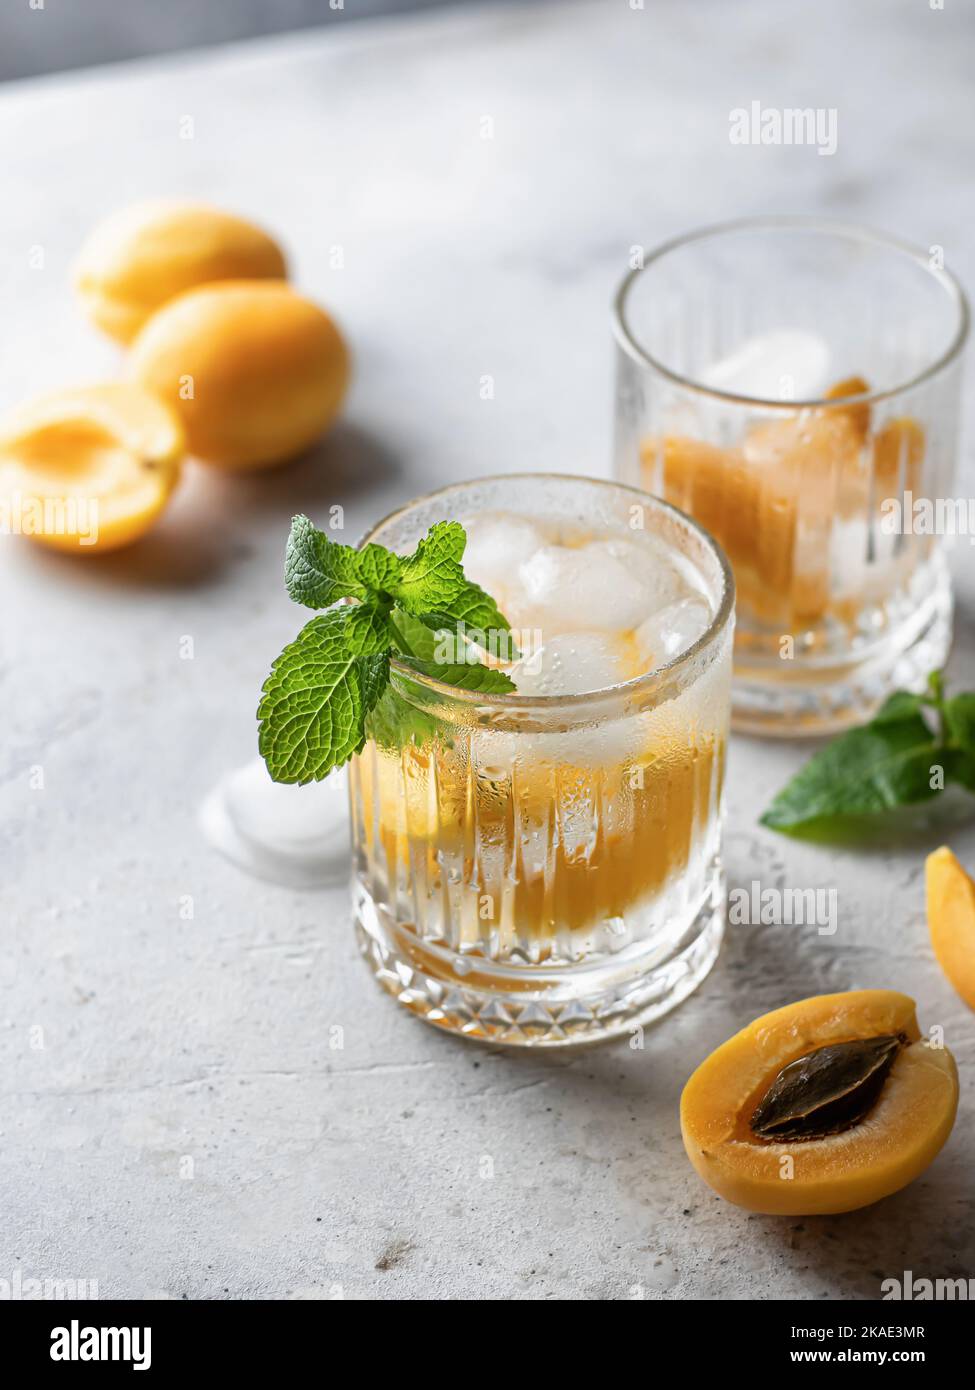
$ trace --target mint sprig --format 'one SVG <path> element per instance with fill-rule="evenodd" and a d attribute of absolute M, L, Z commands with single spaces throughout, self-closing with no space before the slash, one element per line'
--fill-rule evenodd
<path fill-rule="evenodd" d="M 952 783 L 975 793 L 975 693 L 946 697 L 942 673 L 934 672 L 923 695 L 899 690 L 891 696 L 868 724 L 844 733 L 815 754 L 779 793 L 761 818 L 761 823 L 779 832 L 800 838 L 835 840 L 854 840 L 879 818 L 902 808 L 931 800 Z"/>
<path fill-rule="evenodd" d="M 461 689 L 498 693 L 514 691 L 514 683 L 502 670 L 479 663 L 471 640 L 493 644 L 495 632 L 508 633 L 509 625 L 492 598 L 465 577 L 461 563 L 467 536 L 458 522 L 438 522 L 406 558 L 373 543 L 360 550 L 333 541 L 302 515 L 293 520 L 286 553 L 285 580 L 290 597 L 303 606 L 328 610 L 311 619 L 274 662 L 259 705 L 259 748 L 274 781 L 302 784 L 322 778 L 362 749 L 368 735 L 395 746 L 429 737 L 437 728 L 431 717 L 411 706 L 390 684 L 390 657 L 395 656 L 416 672 Z"/>

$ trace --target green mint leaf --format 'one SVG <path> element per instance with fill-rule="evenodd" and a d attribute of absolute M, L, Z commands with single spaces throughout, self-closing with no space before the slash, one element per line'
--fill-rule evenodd
<path fill-rule="evenodd" d="M 435 611 L 422 615 L 425 623 L 432 628 L 451 628 L 463 623 L 466 636 L 472 641 L 503 659 L 515 660 L 520 654 L 510 635 L 510 624 L 492 597 L 477 584 L 466 579 L 464 587 L 449 604 L 441 606 Z"/>
<path fill-rule="evenodd" d="M 460 561 L 466 545 L 466 533 L 458 522 L 439 522 L 432 527 L 425 538 L 420 541 L 413 555 L 402 560 L 398 577 L 388 590 L 407 611 L 417 616 L 449 604 L 460 594 L 467 584 Z"/>
<path fill-rule="evenodd" d="M 389 651 L 383 651 L 360 659 L 363 703 L 363 712 L 366 717 L 375 709 L 389 685 Z"/>
<path fill-rule="evenodd" d="M 386 750 L 399 750 L 407 746 L 422 746 L 437 736 L 438 726 L 435 718 L 408 702 L 389 682 L 385 687 L 375 705 L 366 716 L 365 725 L 366 736 Z"/>
<path fill-rule="evenodd" d="M 962 693 L 944 701 L 942 708 L 945 730 L 950 741 L 969 753 L 975 755 L 975 693 Z"/>
<path fill-rule="evenodd" d="M 404 664 L 424 675 L 458 688 L 489 693 L 507 693 L 515 691 L 515 684 L 507 674 L 498 669 L 471 663 L 441 663 L 409 657 L 403 657 Z"/>
<path fill-rule="evenodd" d="M 870 721 L 871 725 L 899 723 L 920 715 L 926 704 L 925 697 L 905 691 L 896 691 L 888 698 Z"/>
<path fill-rule="evenodd" d="M 311 608 L 327 608 L 343 597 L 364 597 L 366 590 L 359 569 L 359 553 L 352 547 L 333 542 L 304 515 L 297 515 L 293 520 L 286 551 L 285 580 L 288 592 L 293 601 Z"/>
<path fill-rule="evenodd" d="M 396 605 L 390 615 L 390 625 L 391 639 L 394 646 L 402 655 L 429 661 L 437 661 L 443 638 L 443 633 Z"/>
<path fill-rule="evenodd" d="M 363 583 L 375 591 L 388 592 L 396 585 L 402 571 L 403 561 L 400 556 L 375 543 L 369 543 L 357 552 L 358 574 Z"/>
<path fill-rule="evenodd" d="M 346 616 L 345 637 L 350 653 L 357 656 L 368 656 L 378 653 L 388 653 L 391 639 L 389 609 L 382 601 L 372 598 L 357 605 L 342 605 Z"/>
<path fill-rule="evenodd" d="M 367 700 L 378 700 L 377 683 L 380 672 L 376 644 L 380 639 L 378 612 L 342 605 L 312 619 L 278 657 L 264 685 L 258 712 L 260 750 L 274 781 L 302 784 L 322 778 L 362 748 Z"/>
<path fill-rule="evenodd" d="M 944 752 L 919 713 L 906 712 L 898 720 L 889 716 L 843 734 L 814 755 L 776 797 L 761 819 L 763 824 L 784 834 L 814 838 L 847 838 L 856 834 L 859 823 L 899 807 L 928 800 L 936 795 L 939 788 L 931 786 L 933 766 L 945 764 Z"/>
<path fill-rule="evenodd" d="M 328 610 L 311 620 L 274 663 L 258 709 L 260 749 L 273 780 L 298 784 L 320 779 L 361 750 L 367 736 L 394 748 L 444 735 L 436 720 L 411 704 L 389 681 L 392 652 L 416 672 L 462 689 L 504 694 L 516 688 L 506 673 L 464 658 L 474 653 L 473 642 L 494 650 L 493 635 L 508 632 L 508 623 L 491 597 L 464 577 L 461 561 L 467 541 L 463 527 L 454 521 L 435 524 L 410 557 L 401 557 L 372 542 L 359 550 L 333 542 L 304 516 L 294 518 L 285 567 L 288 592 L 297 603 Z"/>

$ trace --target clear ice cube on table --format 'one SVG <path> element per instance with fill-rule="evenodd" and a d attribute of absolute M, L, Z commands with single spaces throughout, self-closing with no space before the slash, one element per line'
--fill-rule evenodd
<path fill-rule="evenodd" d="M 207 842 L 239 867 L 257 877 L 297 888 L 316 887 L 344 881 L 349 871 L 348 797 L 346 768 L 338 768 L 323 781 L 302 787 L 273 783 L 262 759 L 258 757 L 228 774 L 211 792 L 199 810 L 198 823 Z"/>

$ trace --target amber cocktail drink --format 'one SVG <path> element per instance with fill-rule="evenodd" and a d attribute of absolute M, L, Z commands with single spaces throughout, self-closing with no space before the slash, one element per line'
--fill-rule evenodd
<path fill-rule="evenodd" d="M 468 533 L 464 572 L 491 593 L 509 619 L 516 648 L 493 654 L 515 680 L 515 693 L 491 696 L 440 684 L 394 662 L 392 681 L 399 712 L 372 735 L 351 768 L 355 912 L 361 946 L 380 983 L 411 1010 L 447 1030 L 510 1044 L 556 1045 L 608 1037 L 665 1013 L 690 992 L 711 966 L 719 946 L 724 914 L 719 852 L 733 617 L 732 580 L 721 552 L 700 528 L 673 508 L 628 487 L 557 475 L 520 475 L 467 483 L 421 499 L 380 524 L 367 539 L 404 553 L 439 519 L 460 519 Z"/>
<path fill-rule="evenodd" d="M 894 688 L 920 688 L 945 659 L 951 634 L 951 596 L 943 550 L 943 505 L 951 496 L 957 445 L 960 359 L 969 321 L 965 298 L 936 248 L 921 253 L 867 230 L 802 218 L 748 220 L 691 234 L 648 255 L 623 282 L 614 311 L 617 346 L 616 473 L 688 511 L 720 541 L 734 567 L 738 599 L 733 705 L 736 727 L 770 734 L 818 733 L 862 722 Z"/>

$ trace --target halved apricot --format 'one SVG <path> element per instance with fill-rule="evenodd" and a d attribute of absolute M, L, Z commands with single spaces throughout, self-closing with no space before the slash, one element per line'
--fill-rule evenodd
<path fill-rule="evenodd" d="M 9 515 L 9 527 L 43 544 L 77 554 L 100 553 L 124 546 L 141 537 L 161 514 L 179 478 L 184 439 L 177 419 L 153 396 L 132 383 L 109 383 L 59 390 L 22 404 L 0 422 L 0 502 Z"/>
<path fill-rule="evenodd" d="M 928 924 L 934 952 L 947 978 L 961 997 L 971 1008 L 975 1010 L 975 882 L 963 868 L 951 850 L 946 847 L 942 847 L 928 856 L 926 863 L 926 891 Z"/>
<path fill-rule="evenodd" d="M 950 1051 L 921 1042 L 912 999 L 889 990 L 864 990 L 808 998 L 760 1017 L 712 1053 L 694 1072 L 684 1089 L 680 1107 L 682 1135 L 690 1161 L 707 1185 L 734 1204 L 765 1214 L 804 1215 L 836 1213 L 864 1207 L 904 1187 L 928 1167 L 946 1141 L 954 1122 L 958 1096 L 957 1071 Z M 767 1137 L 775 1127 L 757 1122 L 791 1087 L 794 1137 Z M 860 1113 L 853 1115 L 849 1074 L 848 1044 L 864 1043 Z M 816 1091 L 812 1076 L 822 1060 L 839 1059 L 832 1098 Z"/>

